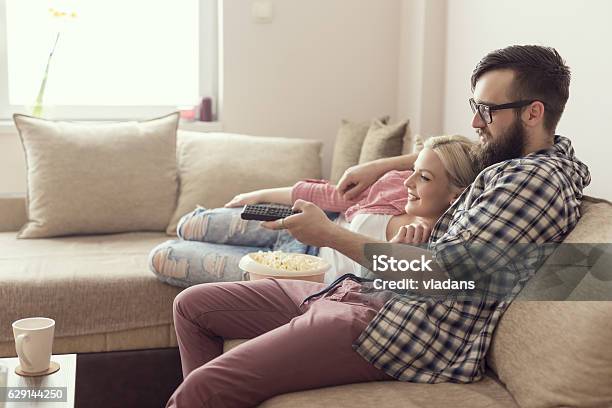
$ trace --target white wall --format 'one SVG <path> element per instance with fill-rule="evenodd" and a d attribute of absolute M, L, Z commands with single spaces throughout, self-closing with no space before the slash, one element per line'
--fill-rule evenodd
<path fill-rule="evenodd" d="M 606 180 L 611 168 L 606 163 L 612 148 L 608 119 L 612 111 L 612 85 L 608 78 L 612 60 L 606 41 L 612 37 L 612 29 L 607 20 L 612 13 L 612 3 L 605 0 L 578 1 L 526 0 L 501 1 L 471 0 L 452 1 L 442 0 L 274 0 L 275 18 L 271 24 L 256 24 L 251 20 L 250 1 L 225 0 L 224 5 L 224 96 L 222 118 L 225 131 L 261 135 L 312 138 L 324 140 L 324 174 L 329 174 L 331 150 L 340 118 L 364 119 L 383 114 L 395 114 L 395 118 L 410 118 L 412 131 L 428 135 L 447 133 L 475 134 L 470 126 L 471 113 L 467 101 L 470 95 L 469 78 L 476 62 L 490 50 L 517 43 L 535 43 L 555 46 L 573 70 L 570 100 L 557 132 L 571 137 L 579 157 L 589 165 L 593 178 L 588 194 L 612 199 L 612 184 Z M 22 152 L 16 134 L 0 135 L 0 192 L 25 191 L 25 173 Z"/>
<path fill-rule="evenodd" d="M 334 139 L 341 118 L 364 120 L 383 114 L 395 115 L 397 94 L 400 8 L 400 0 L 373 1 L 369 0 L 274 0 L 275 16 L 272 24 L 256 24 L 251 20 L 249 1 L 224 1 L 224 94 L 222 118 L 225 131 L 261 135 L 310 138 L 325 140 L 324 161 L 324 173 L 328 176 Z"/>
<path fill-rule="evenodd" d="M 370 0 L 273 0 L 274 18 L 271 24 L 256 24 L 251 17 L 251 1 L 223 1 L 223 50 L 224 54 L 222 119 L 224 131 L 257 135 L 310 138 L 324 141 L 324 174 L 329 175 L 332 147 L 341 118 L 364 120 L 385 114 L 395 115 L 397 98 L 399 34 L 401 0 L 374 1 Z M 17 134 L 0 134 L 0 192 L 25 192 L 25 165 Z"/>
<path fill-rule="evenodd" d="M 612 83 L 610 79 L 612 60 L 609 43 L 612 38 L 612 25 L 608 22 L 612 12 L 612 2 L 605 0 L 574 1 L 562 0 L 518 0 L 506 1 L 463 0 L 448 2 L 445 92 L 444 126 L 445 132 L 462 133 L 471 137 L 475 133 L 470 125 L 471 113 L 467 100 L 471 96 L 469 79 L 475 65 L 487 52 L 513 44 L 534 44 L 554 46 L 572 69 L 572 82 L 570 86 L 570 97 L 564 113 L 556 132 L 572 139 L 577 156 L 589 166 L 593 181 L 585 193 L 612 200 L 612 184 L 609 180 L 612 168 L 610 157 L 612 151 L 611 118 L 612 112 Z"/>
<path fill-rule="evenodd" d="M 409 118 L 411 130 L 415 133 L 419 133 L 427 136 L 442 134 L 443 115 L 444 109 L 444 81 L 446 65 L 446 18 L 447 0 L 403 0 L 401 10 L 399 60 L 397 111 L 397 116 L 401 118 Z"/>

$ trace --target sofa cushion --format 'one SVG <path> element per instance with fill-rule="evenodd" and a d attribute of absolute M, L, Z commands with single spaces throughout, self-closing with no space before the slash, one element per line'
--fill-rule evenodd
<path fill-rule="evenodd" d="M 517 301 L 512 303 L 505 313 L 495 331 L 487 361 L 517 401 L 523 407 L 568 406 L 612 406 L 612 302 L 548 301 Z M 588 242 L 612 242 L 612 203 L 585 198 L 582 207 L 583 216 L 564 243 Z"/>
<path fill-rule="evenodd" d="M 512 397 L 505 389 L 491 374 L 487 373 L 482 381 L 470 384 L 455 384 L 451 383 L 429 384 L 394 381 L 375 382 L 329 387 L 313 390 L 300 391 L 281 395 L 271 398 L 258 406 L 262 408 L 308 407 L 325 406 L 343 408 L 367 408 L 375 406 L 411 408 L 440 407 L 465 407 L 476 408 L 483 407 L 518 408 Z M 249 340 L 235 339 L 224 341 L 223 353 L 226 353 Z"/>
<path fill-rule="evenodd" d="M 433 384 L 413 383 L 393 381 L 370 382 L 322 388 L 279 395 L 268 400 L 259 405 L 260 408 L 298 408 L 323 407 L 346 408 L 394 407 L 409 408 L 452 407 L 487 408 L 519 408 L 507 391 L 491 377 L 485 376 L 483 380 L 470 384 L 459 384 L 449 383 Z"/>
<path fill-rule="evenodd" d="M 358 164 L 362 145 L 370 127 L 370 122 L 354 122 L 347 120 L 342 120 L 341 125 L 337 133 L 335 141 L 331 166 L 331 174 L 330 179 L 331 183 L 336 184 L 348 168 Z M 389 116 L 383 116 L 378 120 L 385 124 L 389 121 Z"/>
<path fill-rule="evenodd" d="M 177 347 L 175 331 L 173 324 L 163 324 L 161 325 L 107 332 L 102 331 L 98 333 L 69 336 L 55 336 L 53 343 L 53 353 L 58 354 L 81 353 L 91 353 L 130 350 Z M 14 339 L 8 341 L 0 342 L 0 357 L 12 357 L 16 356 Z"/>
<path fill-rule="evenodd" d="M 0 232 L 18 231 L 24 224 L 27 220 L 25 197 L 25 194 L 10 194 L 4 193 L 0 195 Z"/>
<path fill-rule="evenodd" d="M 164 231 L 175 208 L 178 187 L 176 159 L 176 131 L 178 123 L 178 113 L 149 121 L 91 125 L 47 120 L 16 114 L 14 118 L 26 153 L 28 189 L 28 220 L 19 233 L 19 238 L 35 238 L 79 234 L 111 233 L 133 231 Z"/>
<path fill-rule="evenodd" d="M 161 283 L 148 271 L 147 260 L 149 250 L 168 238 L 164 233 L 143 232 L 108 235 L 72 237 L 32 240 L 18 240 L 13 233 L 0 233 L 0 320 L 3 325 L 27 316 L 46 316 L 56 320 L 55 337 L 77 336 L 172 324 L 172 301 L 180 289 Z M 13 336 L 8 325 L 0 331 L 0 342 L 11 341 Z"/>
<path fill-rule="evenodd" d="M 192 211 L 199 205 L 208 208 L 220 207 L 237 194 L 265 188 L 291 186 L 300 179 L 321 177 L 321 153 L 322 142 L 313 140 L 249 136 L 224 133 L 202 133 L 178 131 L 178 163 L 180 175 L 180 191 L 177 208 L 167 229 L 168 234 L 175 235 L 178 222 L 182 216 Z"/>
<path fill-rule="evenodd" d="M 412 146 L 410 131 L 409 126 L 409 121 L 405 120 L 394 124 L 386 124 L 377 119 L 371 122 L 371 124 L 362 146 L 359 158 L 359 163 L 361 164 L 382 158 L 398 156 L 402 154 L 403 146 Z"/>

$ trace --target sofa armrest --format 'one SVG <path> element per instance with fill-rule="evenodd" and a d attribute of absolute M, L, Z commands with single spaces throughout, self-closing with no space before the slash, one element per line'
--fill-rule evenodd
<path fill-rule="evenodd" d="M 26 207 L 26 199 L 25 194 L 0 194 L 0 232 L 6 232 L 17 231 L 27 222 Z"/>

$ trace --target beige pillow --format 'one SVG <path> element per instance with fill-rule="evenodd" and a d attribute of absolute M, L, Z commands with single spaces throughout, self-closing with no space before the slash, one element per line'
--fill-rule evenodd
<path fill-rule="evenodd" d="M 176 159 L 176 133 L 179 115 L 174 113 L 163 117 L 147 121 L 92 125 L 41 119 L 17 114 L 14 118 L 26 154 L 28 187 L 27 207 L 28 221 L 18 233 L 18 238 L 36 238 L 78 234 L 114 233 L 130 231 L 164 231 L 175 207 L 178 187 Z"/>
<path fill-rule="evenodd" d="M 353 122 L 343 119 L 335 140 L 334 148 L 331 166 L 331 173 L 330 180 L 334 185 L 338 182 L 347 169 L 359 163 L 359 159 L 363 143 L 370 127 L 370 122 Z M 389 120 L 389 116 L 384 116 L 378 119 L 382 123 L 386 124 Z"/>
<path fill-rule="evenodd" d="M 594 301 L 517 301 L 511 304 L 495 330 L 487 361 L 507 387 L 521 407 L 536 407 L 571 406 L 579 407 L 612 406 L 612 302 Z M 585 242 L 589 243 L 612 242 L 612 203 L 585 198 L 582 207 L 583 217 L 564 242 L 569 243 Z"/>
<path fill-rule="evenodd" d="M 373 120 L 368 131 L 361 149 L 359 160 L 360 164 L 387 157 L 391 157 L 401 155 L 408 126 L 408 120 L 403 121 L 395 124 L 387 125 L 378 120 Z"/>
<path fill-rule="evenodd" d="M 290 186 L 300 179 L 321 177 L 321 141 L 274 137 L 262 137 L 220 133 L 200 133 L 179 131 L 178 140 L 178 158 L 180 178 L 180 193 L 177 208 L 167 230 L 168 234 L 175 235 L 178 222 L 182 216 L 192 211 L 199 205 L 209 208 L 220 207 L 237 194 L 265 188 Z"/>

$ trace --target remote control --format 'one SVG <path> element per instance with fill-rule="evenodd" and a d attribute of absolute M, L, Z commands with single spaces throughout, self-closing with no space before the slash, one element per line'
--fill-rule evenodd
<path fill-rule="evenodd" d="M 241 218 L 247 220 L 272 221 L 287 217 L 297 213 L 292 210 L 290 206 L 278 204 L 253 204 L 245 206 L 241 213 Z"/>

